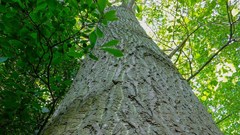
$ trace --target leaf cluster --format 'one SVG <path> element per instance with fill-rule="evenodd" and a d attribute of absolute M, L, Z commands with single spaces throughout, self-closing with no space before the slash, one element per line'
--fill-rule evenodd
<path fill-rule="evenodd" d="M 79 67 L 79 63 L 81 59 L 88 55 L 93 57 L 92 50 L 96 43 L 97 38 L 105 36 L 98 27 L 101 23 L 105 25 L 109 22 L 117 19 L 114 11 L 104 12 L 109 3 L 107 0 L 100 0 L 96 1 L 90 0 L 17 0 L 1 0 L 0 3 L 0 134 L 28 134 L 39 133 L 53 112 L 58 103 L 66 92 L 70 85 Z M 111 52 L 116 56 L 115 52 Z"/>

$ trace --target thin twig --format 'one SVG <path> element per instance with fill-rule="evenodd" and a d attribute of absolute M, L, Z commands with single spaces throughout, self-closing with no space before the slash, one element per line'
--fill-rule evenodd
<path fill-rule="evenodd" d="M 220 120 L 215 123 L 218 124 L 222 122 L 232 115 L 234 113 L 231 113 L 229 114 Z"/>
<path fill-rule="evenodd" d="M 177 3 L 176 8 L 175 12 L 176 12 L 174 16 L 174 19 L 173 28 L 174 29 L 172 33 L 173 42 L 175 39 L 175 32 L 176 22 L 176 18 L 178 7 L 178 0 Z M 175 42 L 174 43 L 175 45 Z"/>
<path fill-rule="evenodd" d="M 215 57 L 226 47 L 230 44 L 234 42 L 236 42 L 236 40 L 232 38 L 233 36 L 233 25 L 231 17 L 232 16 L 229 10 L 229 7 L 227 2 L 226 1 L 226 5 L 228 17 L 229 25 L 230 25 L 229 28 L 229 37 L 227 43 L 221 47 L 218 51 L 211 56 L 207 62 L 203 65 L 192 75 L 186 80 L 189 81 L 194 77 L 206 67 L 213 59 Z"/>
<path fill-rule="evenodd" d="M 189 57 L 190 56 L 186 56 L 188 55 L 183 51 L 183 53 L 187 59 L 189 64 L 190 71 L 190 75 L 194 74 L 193 73 L 192 68 L 191 62 L 192 63 Z"/>
<path fill-rule="evenodd" d="M 200 72 L 211 62 L 213 58 L 217 56 L 223 49 L 229 45 L 232 41 L 228 41 L 225 45 L 220 48 L 216 53 L 211 56 L 207 62 L 203 65 L 191 76 L 186 80 L 189 81 L 194 77 Z"/>
<path fill-rule="evenodd" d="M 186 42 L 192 34 L 196 32 L 201 26 L 198 26 L 196 29 L 189 34 L 188 35 L 175 49 L 167 56 L 170 58 L 172 58 L 173 55 L 182 48 L 183 48 Z"/>
<path fill-rule="evenodd" d="M 82 25 L 80 29 L 75 33 L 67 38 L 52 45 L 51 47 L 54 47 L 58 45 L 62 44 L 67 41 L 75 37 L 77 37 L 75 36 L 81 33 L 81 30 L 90 25 L 91 24 L 85 25 L 86 24 Z"/>
<path fill-rule="evenodd" d="M 227 3 L 226 1 L 226 6 L 228 18 L 228 21 L 230 25 L 230 30 L 229 39 L 232 39 L 233 33 L 233 27 L 232 18 L 231 11 L 229 11 L 228 1 Z"/>
<path fill-rule="evenodd" d="M 47 124 L 48 120 L 54 112 L 56 104 L 59 98 L 59 97 L 55 99 L 52 103 L 51 109 L 50 110 L 47 116 L 44 120 L 43 124 L 41 125 L 37 134 L 38 135 L 40 135 L 46 124 Z"/>
<path fill-rule="evenodd" d="M 182 51 L 182 49 L 180 49 L 179 53 L 174 63 L 174 65 L 177 63 L 181 55 Z"/>

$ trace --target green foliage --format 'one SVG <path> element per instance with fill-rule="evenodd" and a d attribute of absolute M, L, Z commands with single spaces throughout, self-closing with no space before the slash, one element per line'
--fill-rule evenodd
<path fill-rule="evenodd" d="M 119 41 L 117 40 L 112 40 L 106 43 L 101 46 L 101 50 L 103 50 L 115 56 L 116 57 L 122 57 L 123 55 L 122 51 L 119 50 L 115 48 L 112 48 L 117 45 Z"/>
<path fill-rule="evenodd" d="M 197 73 L 190 81 L 193 90 L 198 97 L 207 108 L 220 128 L 226 135 L 239 134 L 240 105 L 239 102 L 240 88 L 238 84 L 240 75 L 239 67 L 240 69 L 240 56 L 239 40 L 240 34 L 240 23 L 238 19 L 240 15 L 239 1 L 214 1 L 208 0 L 204 1 L 196 0 L 165 0 L 157 2 L 147 2 L 148 4 L 140 2 L 137 4 L 138 8 L 137 17 L 147 22 L 151 29 L 147 29 L 150 34 L 158 45 L 165 53 L 169 54 L 189 36 L 184 45 L 171 59 L 186 80 L 195 73 Z M 197 72 L 202 66 L 203 68 L 198 74 Z M 217 51 L 221 52 L 214 56 Z M 199 28 L 194 32 L 193 32 L 198 26 Z M 223 46 L 225 49 L 220 50 Z M 213 56 L 213 59 L 209 59 Z M 207 61 L 211 61 L 208 64 Z"/>
<path fill-rule="evenodd" d="M 104 19 L 107 21 L 113 21 L 117 20 L 116 16 L 115 15 L 116 11 L 112 10 L 107 12 L 104 14 Z"/>
<path fill-rule="evenodd" d="M 13 134 L 22 135 L 37 133 L 46 124 L 47 120 L 53 112 L 57 104 L 62 98 L 64 94 L 69 87 L 79 67 L 79 60 L 85 55 L 97 60 L 97 57 L 93 55 L 91 51 L 94 47 L 97 39 L 103 37 L 103 32 L 97 26 L 102 23 L 106 24 L 110 21 L 116 20 L 115 11 L 108 11 L 106 14 L 104 11 L 108 4 L 108 0 L 100 0 L 96 2 L 91 0 L 66 0 L 62 1 L 52 0 L 1 0 L 0 3 L 0 88 L 0 134 Z"/>
<path fill-rule="evenodd" d="M 105 8 L 106 8 L 108 1 L 106 0 L 98 0 L 97 3 L 99 12 L 102 13 L 103 13 Z"/>
<path fill-rule="evenodd" d="M 115 56 L 116 57 L 122 57 L 123 55 L 123 54 L 120 50 L 113 48 L 103 48 L 101 49 Z"/>
<path fill-rule="evenodd" d="M 120 42 L 117 40 L 112 40 L 102 45 L 102 47 L 110 47 L 115 46 Z"/>

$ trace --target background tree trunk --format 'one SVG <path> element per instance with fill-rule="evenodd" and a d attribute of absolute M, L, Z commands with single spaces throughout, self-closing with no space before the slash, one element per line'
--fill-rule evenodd
<path fill-rule="evenodd" d="M 119 20 L 111 23 L 106 27 L 102 27 L 105 37 L 102 39 L 98 40 L 95 52 L 99 59 L 98 61 L 94 61 L 87 58 L 84 60 L 74 82 L 71 88 L 54 114 L 51 120 L 45 128 L 43 134 L 48 135 L 66 135 L 70 134 L 87 135 L 125 135 L 129 134 L 144 135 L 176 135 L 174 134 L 191 135 L 193 134 L 198 135 L 217 135 L 222 134 L 214 123 L 211 117 L 204 108 L 193 93 L 189 85 L 181 76 L 168 58 L 147 35 L 136 19 L 134 14 L 123 7 L 113 7 L 117 12 Z M 114 39 L 120 40 L 119 48 L 124 51 L 124 57 L 118 58 L 106 54 L 99 49 L 100 45 Z"/>

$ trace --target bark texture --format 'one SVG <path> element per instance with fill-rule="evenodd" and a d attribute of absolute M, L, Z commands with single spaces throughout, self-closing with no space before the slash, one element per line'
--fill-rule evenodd
<path fill-rule="evenodd" d="M 211 117 L 204 108 L 193 93 L 188 83 L 183 79 L 169 59 L 167 57 L 148 36 L 138 22 L 134 14 L 123 7 L 112 7 L 117 13 L 119 20 L 111 23 L 106 27 L 102 27 L 105 37 L 99 40 L 95 49 L 95 53 L 98 57 L 100 61 L 95 61 L 87 59 L 83 62 L 74 82 L 71 88 L 61 103 L 48 124 L 44 130 L 43 134 L 48 135 L 140 135 L 218 135 L 222 134 L 214 123 Z M 124 57 L 120 58 L 113 57 L 99 50 L 100 45 L 112 39 L 116 39 L 120 40 L 119 48 L 124 51 Z"/>

